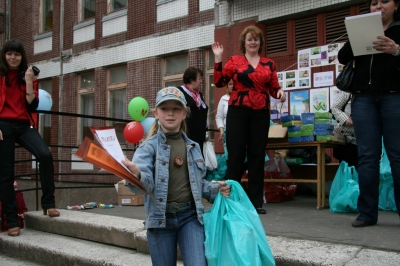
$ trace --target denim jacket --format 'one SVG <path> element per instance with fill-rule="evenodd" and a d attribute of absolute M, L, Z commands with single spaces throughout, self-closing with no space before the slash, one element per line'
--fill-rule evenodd
<path fill-rule="evenodd" d="M 163 131 L 159 128 L 158 132 L 141 144 L 135 152 L 132 161 L 137 165 L 140 170 L 140 181 L 145 188 L 154 196 L 155 200 L 145 194 L 145 209 L 146 215 L 145 228 L 158 228 L 166 226 L 166 216 L 165 212 L 166 208 L 168 190 L 169 170 L 169 159 L 171 147 L 166 143 L 167 139 Z M 196 205 L 197 217 L 200 223 L 203 224 L 202 217 L 204 210 L 202 203 L 202 198 L 206 199 L 212 203 L 219 191 L 218 185 L 205 180 L 206 170 L 206 166 L 199 145 L 191 140 L 183 132 L 182 136 L 186 144 L 187 156 L 187 164 L 192 194 Z M 131 184 L 126 182 L 126 184 L 133 193 L 144 193 Z"/>

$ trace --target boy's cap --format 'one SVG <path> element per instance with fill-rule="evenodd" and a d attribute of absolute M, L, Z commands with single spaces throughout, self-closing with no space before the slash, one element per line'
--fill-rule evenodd
<path fill-rule="evenodd" d="M 158 92 L 157 94 L 156 101 L 156 107 L 160 105 L 162 103 L 168 100 L 174 100 L 178 101 L 184 106 L 186 106 L 187 103 L 185 97 L 181 91 L 178 88 L 174 87 L 166 87 Z"/>

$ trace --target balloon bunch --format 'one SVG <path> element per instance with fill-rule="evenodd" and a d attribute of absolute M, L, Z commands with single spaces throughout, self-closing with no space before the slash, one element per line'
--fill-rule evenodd
<path fill-rule="evenodd" d="M 146 118 L 149 111 L 149 107 L 147 102 L 144 98 L 140 97 L 135 97 L 129 102 L 128 107 L 128 112 L 134 121 L 129 123 L 125 126 L 123 134 L 126 141 L 130 143 L 136 143 L 140 141 L 143 137 L 150 129 L 155 119 L 156 118 Z"/>

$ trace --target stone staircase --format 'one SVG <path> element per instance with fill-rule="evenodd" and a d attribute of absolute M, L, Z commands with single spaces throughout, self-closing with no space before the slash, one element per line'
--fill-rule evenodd
<path fill-rule="evenodd" d="M 25 222 L 26 228 L 22 229 L 20 237 L 10 237 L 5 233 L 0 234 L 0 255 L 1 265 L 84 265 L 132 265 L 139 266 L 152 265 L 147 244 L 146 232 L 143 228 L 143 221 L 127 218 L 65 210 L 60 210 L 61 216 L 57 218 L 51 218 L 38 211 L 25 213 Z M 180 260 L 177 265 L 184 265 Z"/>
<path fill-rule="evenodd" d="M 143 228 L 143 220 L 134 219 L 100 214 L 59 209 L 61 216 L 57 218 L 52 218 L 45 216 L 39 211 L 25 213 L 25 222 L 26 228 L 22 229 L 20 237 L 11 237 L 4 233 L 0 233 L 0 266 L 8 266 L 70 265 L 77 266 L 96 265 L 118 266 L 122 265 L 127 266 L 133 265 L 142 266 L 152 265 L 149 253 L 146 232 Z M 400 253 L 394 252 L 377 250 L 356 246 L 337 244 L 275 236 L 269 236 L 268 240 L 275 257 L 277 265 L 303 266 L 310 265 L 318 266 L 339 265 L 353 266 L 400 265 Z M 177 265 L 182 266 L 183 262 L 179 260 Z"/>

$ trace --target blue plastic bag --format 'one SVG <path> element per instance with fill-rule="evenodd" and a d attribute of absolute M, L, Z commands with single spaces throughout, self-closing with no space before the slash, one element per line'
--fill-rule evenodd
<path fill-rule="evenodd" d="M 357 212 L 357 202 L 359 194 L 358 174 L 354 166 L 350 167 L 348 165 L 344 160 L 340 164 L 333 181 L 330 192 L 329 198 L 330 212 Z"/>
<path fill-rule="evenodd" d="M 226 198 L 219 193 L 216 198 L 212 208 L 203 215 L 203 219 L 205 228 L 205 253 L 207 260 L 209 266 L 240 266 L 245 265 L 250 266 L 275 265 L 275 260 L 269 245 L 268 240 L 258 214 L 240 184 L 236 181 L 228 180 L 227 184 L 231 186 L 231 193 L 229 198 Z"/>

